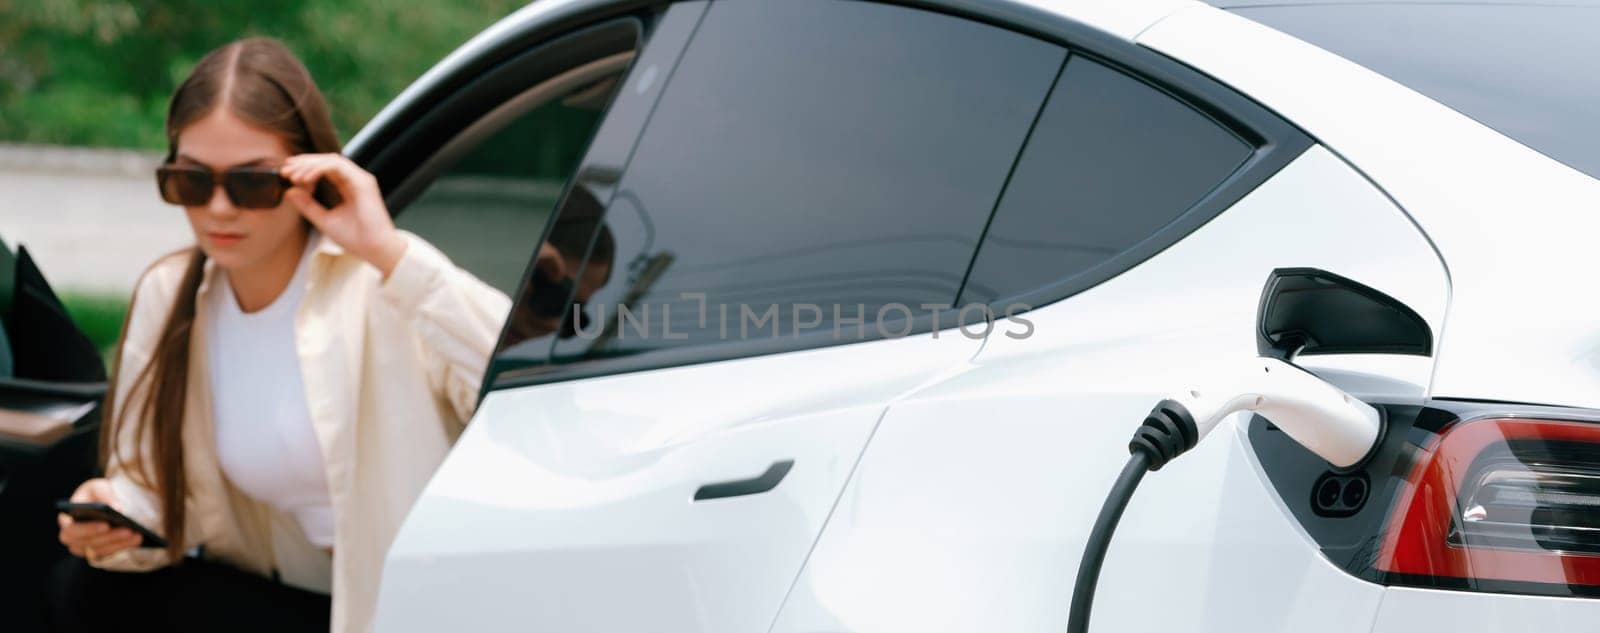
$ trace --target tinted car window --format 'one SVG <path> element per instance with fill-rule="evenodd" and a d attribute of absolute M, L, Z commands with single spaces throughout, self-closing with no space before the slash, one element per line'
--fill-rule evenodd
<path fill-rule="evenodd" d="M 472 149 L 454 166 L 442 174 L 396 218 L 396 224 L 429 240 L 461 267 L 508 294 L 515 292 L 529 258 L 568 177 L 576 167 L 580 153 L 601 112 L 594 102 L 555 99 L 522 115 Z"/>
<path fill-rule="evenodd" d="M 527 249 L 537 249 L 535 262 L 527 262 L 511 313 L 491 361 L 488 383 L 507 372 L 538 371 L 547 361 L 556 339 L 573 336 L 582 322 L 576 317 L 587 312 L 568 308 L 574 300 L 587 303 L 596 286 L 608 280 L 614 253 L 610 230 L 602 228 L 603 200 L 611 199 L 616 183 L 656 102 L 706 8 L 705 2 L 680 2 L 673 5 L 655 22 L 639 55 L 621 81 L 620 87 L 595 133 L 542 239 L 529 239 L 527 234 L 517 236 Z M 589 260 L 608 262 L 604 265 L 586 266 Z"/>
<path fill-rule="evenodd" d="M 961 302 L 995 302 L 1049 286 L 1097 277 L 1094 271 L 1169 225 L 1243 164 L 1255 149 L 1203 114 L 1153 86 L 1082 56 L 1069 59 L 1043 110 L 990 225 L 961 298 Z"/>
<path fill-rule="evenodd" d="M 1237 7 L 1235 12 L 1340 55 L 1395 80 L 1590 176 L 1600 179 L 1600 122 L 1593 110 L 1600 101 L 1600 74 L 1594 71 L 1600 57 L 1600 38 L 1595 37 L 1595 25 L 1600 22 L 1600 4 L 1573 2 L 1525 4 L 1477 3 L 1353 4 L 1349 5 Z"/>
<path fill-rule="evenodd" d="M 712 4 L 669 82 L 605 210 L 604 228 L 594 244 L 607 246 L 608 256 L 588 258 L 607 273 L 586 307 L 594 329 L 557 342 L 556 357 L 566 360 L 619 356 L 666 348 L 730 345 L 754 339 L 833 337 L 835 319 L 864 319 L 864 326 L 846 322 L 838 338 L 872 337 L 879 311 L 889 305 L 952 304 L 979 236 L 1065 52 L 1042 41 L 945 15 L 865 3 L 734 3 Z M 885 318 L 906 321 L 904 313 L 894 309 Z"/>

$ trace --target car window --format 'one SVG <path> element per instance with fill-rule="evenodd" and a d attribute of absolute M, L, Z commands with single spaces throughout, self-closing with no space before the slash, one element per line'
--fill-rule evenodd
<path fill-rule="evenodd" d="M 551 100 L 512 120 L 469 151 L 452 167 L 440 174 L 395 220 L 398 227 L 415 232 L 445 252 L 458 265 L 509 295 L 515 291 L 537 240 L 600 115 L 605 98 L 575 99 L 585 91 L 607 91 L 612 85 L 603 81 L 576 88 L 572 93 Z"/>
<path fill-rule="evenodd" d="M 631 16 L 602 21 L 532 45 L 508 43 L 480 54 L 475 66 L 425 84 L 415 98 L 393 104 L 399 114 L 380 118 L 351 143 L 349 154 L 377 177 L 398 225 L 435 244 L 457 264 L 507 294 L 514 292 L 562 191 L 638 47 L 643 21 Z"/>
<path fill-rule="evenodd" d="M 575 296 L 580 302 L 591 294 L 597 275 L 609 271 L 584 265 L 591 258 L 610 258 L 610 230 L 602 228 L 602 199 L 608 200 L 655 104 L 706 8 L 706 2 L 682 2 L 672 5 L 655 23 L 635 62 L 619 83 L 618 91 L 593 136 L 542 238 L 530 239 L 522 235 L 524 249 L 535 252 L 535 261 L 525 263 L 518 289 L 512 295 L 514 304 L 491 361 L 486 385 L 505 372 L 537 371 L 546 363 L 557 338 L 574 336 L 582 310 L 568 309 Z M 585 280 L 581 287 L 574 280 Z"/>
<path fill-rule="evenodd" d="M 721 3 L 711 6 L 655 108 L 634 154 L 605 204 L 604 218 L 592 242 L 605 256 L 589 255 L 585 272 L 600 284 L 584 303 L 591 329 L 557 341 L 555 355 L 562 362 L 625 356 L 666 349 L 736 347 L 743 342 L 778 339 L 797 341 L 790 348 L 875 338 L 881 316 L 895 335 L 923 305 L 950 305 L 1018 151 L 1066 54 L 1062 48 L 1018 34 L 941 14 L 866 3 Z"/>
<path fill-rule="evenodd" d="M 1096 270 L 1148 240 L 1176 220 L 1249 160 L 1254 147 L 1194 108 L 1147 83 L 1082 55 L 1074 55 L 1066 64 L 1041 113 L 984 238 L 961 297 L 961 303 L 996 303 L 1049 286 L 1103 280 Z"/>

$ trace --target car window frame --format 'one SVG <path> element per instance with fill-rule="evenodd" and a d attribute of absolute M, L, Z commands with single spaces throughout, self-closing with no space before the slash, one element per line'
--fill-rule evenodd
<path fill-rule="evenodd" d="M 397 95 L 349 140 L 343 151 L 354 162 L 375 173 L 387 171 L 379 158 L 422 117 L 496 66 L 531 49 L 578 31 L 618 18 L 634 18 L 643 22 L 647 30 L 667 5 L 676 0 L 569 0 L 565 2 L 526 6 L 480 32 L 438 62 Z M 393 175 L 403 178 L 407 173 L 399 172 Z M 389 184 L 389 180 L 380 178 L 380 184 Z"/>
<path fill-rule="evenodd" d="M 550 95 L 572 84 L 585 83 L 587 75 L 604 76 L 612 74 L 613 67 L 625 75 L 637 51 L 629 51 L 606 55 L 535 83 L 513 97 L 502 102 L 474 120 L 467 123 L 455 134 L 421 160 L 386 196 L 386 201 L 396 217 L 423 195 L 427 189 L 476 149 L 522 117 L 546 104 Z"/>
<path fill-rule="evenodd" d="M 629 15 L 605 19 L 574 28 L 542 43 L 505 54 L 496 64 L 476 69 L 471 77 L 454 77 L 438 85 L 451 87 L 424 107 L 415 107 L 398 121 L 390 122 L 374 142 L 364 143 L 349 155 L 377 178 L 392 216 L 398 217 L 449 165 L 434 160 L 443 152 L 459 151 L 450 145 L 485 118 L 496 116 L 498 109 L 546 81 L 590 63 L 618 53 L 640 50 L 647 36 L 649 15 Z M 501 122 L 507 125 L 515 116 Z"/>

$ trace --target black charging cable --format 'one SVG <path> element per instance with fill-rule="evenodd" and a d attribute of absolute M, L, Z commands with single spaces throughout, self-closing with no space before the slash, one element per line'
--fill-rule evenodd
<path fill-rule="evenodd" d="M 1162 400 L 1147 416 L 1129 443 L 1130 457 L 1113 485 L 1090 533 L 1079 565 L 1073 593 L 1067 631 L 1073 633 L 1087 633 L 1093 598 L 1103 562 L 1114 532 L 1126 507 L 1146 472 L 1158 470 L 1172 459 L 1195 446 L 1199 438 L 1195 421 L 1187 409 L 1174 400 Z"/>

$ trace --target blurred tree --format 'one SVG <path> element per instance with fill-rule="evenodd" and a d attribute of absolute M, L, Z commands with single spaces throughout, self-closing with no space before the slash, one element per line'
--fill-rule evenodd
<path fill-rule="evenodd" d="M 302 58 L 328 97 L 341 135 L 346 139 L 396 94 L 438 59 L 495 20 L 511 12 L 522 0 L 107 0 L 0 0 L 0 141 L 164 149 L 162 124 L 169 95 L 196 60 L 212 49 L 240 37 L 261 35 L 279 38 Z"/>

